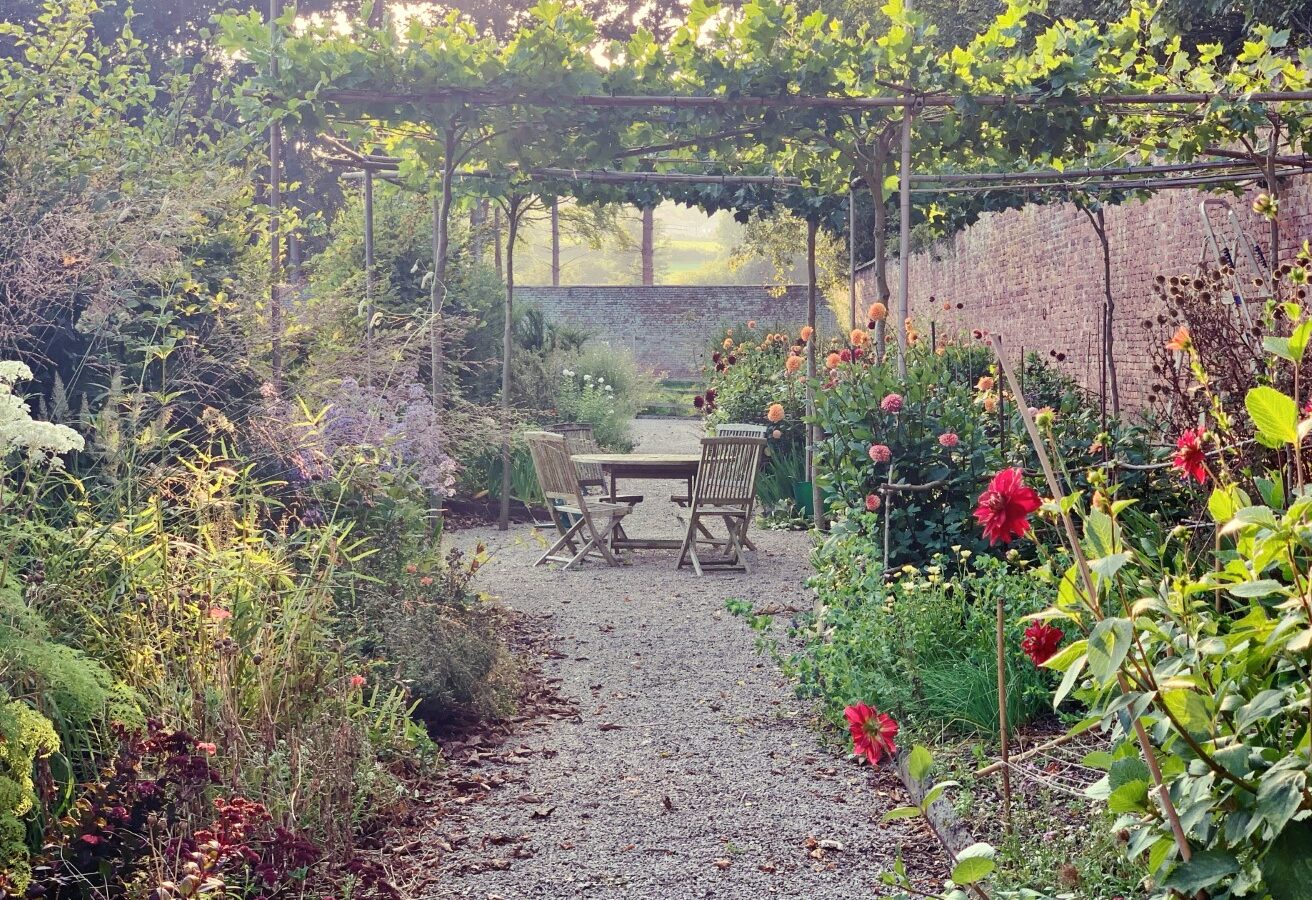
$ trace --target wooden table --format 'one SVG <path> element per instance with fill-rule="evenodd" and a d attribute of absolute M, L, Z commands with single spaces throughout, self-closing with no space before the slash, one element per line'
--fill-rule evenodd
<path fill-rule="evenodd" d="M 610 497 L 618 497 L 617 484 L 618 479 L 669 480 L 686 482 L 690 496 L 701 458 L 700 453 L 591 453 L 572 456 L 575 463 L 599 466 L 610 483 Z M 627 535 L 615 543 L 616 548 L 641 549 L 678 549 L 682 543 L 680 539 L 638 538 Z"/>

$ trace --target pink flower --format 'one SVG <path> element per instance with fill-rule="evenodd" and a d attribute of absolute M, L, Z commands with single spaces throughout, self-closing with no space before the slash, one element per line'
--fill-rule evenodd
<path fill-rule="evenodd" d="M 231 618 L 231 612 L 220 607 L 211 607 L 208 612 L 210 619 L 217 621 L 221 621 Z"/>
<path fill-rule="evenodd" d="M 870 459 L 876 463 L 888 463 L 891 459 L 891 450 L 887 445 L 879 444 L 874 444 L 869 447 L 868 454 Z"/>
<path fill-rule="evenodd" d="M 362 688 L 366 683 L 366 678 L 360 674 L 354 674 L 350 677 L 349 682 L 352 688 Z"/>
<path fill-rule="evenodd" d="M 883 411 L 894 414 L 900 412 L 903 407 L 903 400 L 902 396 L 896 393 L 890 393 L 881 400 L 880 406 Z"/>
<path fill-rule="evenodd" d="M 211 756 L 217 752 L 217 748 L 215 744 L 211 742 L 199 742 L 195 745 L 197 749 Z"/>
<path fill-rule="evenodd" d="M 889 716 L 863 703 L 858 703 L 846 708 L 844 714 L 848 722 L 856 755 L 865 757 L 871 765 L 877 765 L 884 755 L 891 757 L 897 751 L 894 741 L 899 729 L 898 723 Z"/>
<path fill-rule="evenodd" d="M 880 497 L 874 493 L 866 495 L 865 502 L 866 509 L 871 512 L 874 512 L 878 510 L 882 504 Z"/>
<path fill-rule="evenodd" d="M 959 438 L 957 434 L 953 432 L 945 432 L 938 437 L 938 442 L 942 447 L 949 448 L 956 447 L 959 443 Z"/>
<path fill-rule="evenodd" d="M 425 587 L 433 585 L 434 579 L 430 576 L 424 576 L 419 579 L 420 585 Z"/>

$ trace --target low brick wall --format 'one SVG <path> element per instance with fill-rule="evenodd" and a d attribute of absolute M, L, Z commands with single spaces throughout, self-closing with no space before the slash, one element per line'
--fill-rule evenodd
<path fill-rule="evenodd" d="M 568 324 L 589 331 L 595 339 L 631 350 L 642 367 L 675 379 L 694 379 L 699 373 L 709 341 L 719 330 L 755 319 L 761 328 L 784 327 L 795 333 L 806 318 L 807 303 L 805 286 L 790 286 L 780 296 L 763 286 L 606 286 L 528 287 L 516 288 L 516 303 L 541 309 L 549 321 Z M 821 334 L 833 334 L 838 325 L 822 297 L 818 312 Z"/>
<path fill-rule="evenodd" d="M 968 333 L 977 327 L 1001 334 L 1010 345 L 1047 354 L 1052 351 L 1066 354 L 1065 367 L 1085 385 L 1096 390 L 1099 380 L 1098 347 L 1103 285 L 1102 257 L 1097 238 L 1085 215 L 1070 204 L 1052 204 L 984 215 L 977 224 L 911 259 L 911 312 L 919 320 L 936 319 L 941 333 Z M 1155 275 L 1193 272 L 1206 243 L 1198 204 L 1207 194 L 1179 189 L 1105 210 L 1112 264 L 1112 290 L 1116 305 L 1113 333 L 1121 400 L 1128 410 L 1145 407 L 1152 376 L 1142 321 L 1160 312 L 1150 288 Z M 1282 259 L 1289 259 L 1305 239 L 1312 237 L 1312 186 L 1306 178 L 1284 183 L 1280 215 Z M 1266 252 L 1269 248 L 1267 225 L 1250 211 L 1255 191 L 1230 201 L 1244 219 L 1250 238 Z M 876 299 L 873 273 L 866 268 L 858 274 L 858 295 L 864 305 Z M 890 267 L 889 281 L 896 293 L 896 260 Z"/>

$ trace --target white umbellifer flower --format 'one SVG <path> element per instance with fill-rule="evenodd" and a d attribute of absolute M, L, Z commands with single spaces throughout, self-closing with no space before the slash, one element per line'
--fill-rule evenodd
<path fill-rule="evenodd" d="M 49 454 L 58 454 L 84 449 L 84 440 L 76 431 L 65 426 L 31 419 L 29 404 L 12 393 L 14 383 L 32 378 L 31 370 L 20 362 L 0 361 L 0 458 L 18 450 L 24 450 L 33 458 L 42 458 Z"/>
<path fill-rule="evenodd" d="M 593 378 L 590 374 L 584 374 L 583 379 L 586 382 L 592 382 Z"/>

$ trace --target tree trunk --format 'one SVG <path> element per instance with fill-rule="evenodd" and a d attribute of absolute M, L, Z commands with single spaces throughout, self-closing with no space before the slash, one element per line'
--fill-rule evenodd
<path fill-rule="evenodd" d="M 647 206 L 642 208 L 641 262 L 642 274 L 642 285 L 647 286 L 654 285 L 654 207 Z"/>
<path fill-rule="evenodd" d="M 274 123 L 269 130 L 269 174 L 268 197 L 270 211 L 269 232 L 270 256 L 270 306 L 269 313 L 271 381 L 276 392 L 281 395 L 283 386 L 282 317 L 282 298 L 281 195 L 281 160 L 282 142 L 281 127 Z M 269 0 L 269 28 L 271 45 L 276 42 L 278 30 L 277 20 L 281 15 L 281 0 Z M 278 68 L 276 55 L 271 55 L 270 68 L 272 76 L 276 77 Z"/>
<path fill-rule="evenodd" d="M 481 200 L 470 209 L 470 251 L 475 262 L 481 264 L 485 258 L 487 237 L 488 200 Z"/>
<path fill-rule="evenodd" d="M 502 424 L 502 439 L 501 450 L 502 472 L 498 527 L 502 531 L 508 530 L 510 505 L 512 456 L 511 447 L 511 389 L 512 385 L 511 362 L 513 331 L 514 263 L 515 246 L 520 215 L 520 199 L 511 197 L 507 211 L 508 219 L 505 280 L 506 284 L 503 331 L 501 400 Z"/>
<path fill-rule="evenodd" d="M 1114 323 L 1115 303 L 1111 287 L 1111 259 L 1104 212 L 1099 207 L 1095 228 L 1098 234 L 1103 256 L 1104 284 L 1104 330 L 1103 349 L 1112 414 L 1115 419 L 1120 416 L 1119 390 L 1114 351 Z"/>
<path fill-rule="evenodd" d="M 559 203 L 557 199 L 551 200 L 550 217 L 551 243 L 551 277 L 553 286 L 559 286 L 561 270 L 560 263 L 560 236 L 559 213 Z"/>
<path fill-rule="evenodd" d="M 807 243 L 808 302 L 807 313 L 807 324 L 812 330 L 811 338 L 807 344 L 807 361 L 806 410 L 808 418 L 815 416 L 814 382 L 817 372 L 816 349 L 820 336 L 815 332 L 817 317 L 817 305 L 816 241 L 818 222 L 808 220 Z M 821 431 L 817 425 L 811 424 L 806 427 L 806 472 L 811 483 L 813 511 L 813 522 L 817 530 L 824 528 L 823 500 L 821 490 L 816 479 L 815 457 Z"/>
<path fill-rule="evenodd" d="M 375 273 L 374 207 L 374 174 L 372 169 L 366 169 L 364 175 L 363 208 L 364 220 L 364 286 L 365 290 L 366 384 L 372 388 L 374 363 Z"/>
<path fill-rule="evenodd" d="M 887 211 L 883 183 L 884 176 L 887 166 L 888 148 L 881 136 L 876 141 L 873 158 L 864 178 L 871 191 L 874 208 L 872 231 L 874 257 L 873 264 L 878 300 L 889 310 L 891 294 L 887 276 Z M 876 322 L 874 338 L 877 358 L 882 363 L 886 347 L 886 321 Z"/>
<path fill-rule="evenodd" d="M 895 325 L 897 341 L 897 367 L 899 378 L 905 380 L 907 376 L 907 330 L 906 323 L 909 316 L 909 287 L 911 195 L 910 189 L 911 165 L 911 137 L 913 117 L 911 105 L 903 107 L 899 172 L 900 225 L 899 230 L 899 292 Z"/>
<path fill-rule="evenodd" d="M 493 225 L 494 259 L 495 269 L 498 277 L 503 277 L 502 232 L 501 214 L 501 210 L 499 205 L 493 207 Z"/>
<path fill-rule="evenodd" d="M 443 322 L 449 250 L 449 230 L 456 135 L 449 130 L 447 134 L 440 194 L 434 205 L 433 241 L 434 247 L 434 274 L 431 296 L 430 345 L 431 389 L 435 410 L 440 420 L 444 407 L 444 386 L 445 374 Z"/>

